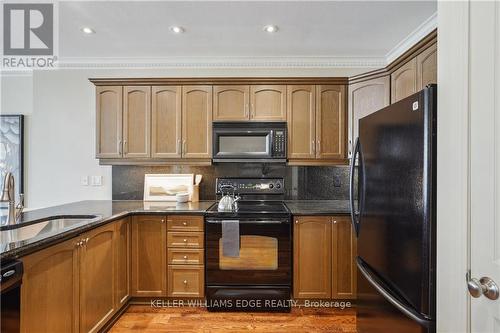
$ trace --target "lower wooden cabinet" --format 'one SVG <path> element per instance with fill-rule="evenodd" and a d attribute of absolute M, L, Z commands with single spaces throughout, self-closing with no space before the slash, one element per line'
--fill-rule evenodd
<path fill-rule="evenodd" d="M 24 269 L 23 282 L 21 288 L 21 333 L 46 332 L 75 333 L 79 331 L 79 274 L 78 243 L 80 238 L 66 241 L 22 258 Z"/>
<path fill-rule="evenodd" d="M 294 218 L 294 299 L 350 299 L 355 298 L 356 290 L 356 271 L 354 262 L 356 247 L 355 239 L 352 232 L 349 218 L 345 216 L 302 216 Z"/>
<path fill-rule="evenodd" d="M 132 278 L 131 292 L 132 296 L 138 296 L 159 297 L 167 295 L 167 229 L 166 216 L 154 216 L 145 215 L 141 216 L 134 216 L 132 220 L 132 256 L 131 260 Z"/>
<path fill-rule="evenodd" d="M 175 297 L 185 298 L 194 297 L 204 297 L 204 267 L 198 265 L 194 266 L 184 265 L 169 265 L 168 270 L 168 297 Z"/>
<path fill-rule="evenodd" d="M 115 236 L 115 225 L 111 223 L 93 230 L 83 235 L 83 242 L 81 246 L 80 261 L 80 332 L 97 332 L 112 316 L 116 309 L 115 297 L 116 265 Z"/>
<path fill-rule="evenodd" d="M 127 232 L 128 220 L 125 219 L 99 227 L 72 239 L 23 257 L 24 270 L 23 283 L 21 289 L 21 332 L 27 333 L 38 332 L 58 333 L 77 332 L 97 332 L 106 324 L 128 297 L 123 295 L 128 293 L 127 257 L 130 253 Z"/>

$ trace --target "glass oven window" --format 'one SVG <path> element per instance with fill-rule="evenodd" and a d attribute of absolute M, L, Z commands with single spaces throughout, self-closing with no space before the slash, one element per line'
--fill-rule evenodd
<path fill-rule="evenodd" d="M 240 248 L 239 257 L 228 257 L 223 255 L 223 245 L 222 238 L 219 239 L 219 269 L 224 270 L 278 270 L 278 242 L 277 238 L 265 236 L 247 235 L 242 235 L 240 238 Z"/>
<path fill-rule="evenodd" d="M 219 136 L 219 153 L 226 154 L 228 153 L 233 154 L 267 154 L 269 145 L 268 142 L 268 135 L 252 136 Z"/>

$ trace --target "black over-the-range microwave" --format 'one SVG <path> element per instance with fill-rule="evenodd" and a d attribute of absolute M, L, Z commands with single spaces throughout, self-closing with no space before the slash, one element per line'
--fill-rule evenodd
<path fill-rule="evenodd" d="M 285 163 L 287 155 L 287 126 L 286 122 L 213 122 L 213 162 L 276 162 Z"/>

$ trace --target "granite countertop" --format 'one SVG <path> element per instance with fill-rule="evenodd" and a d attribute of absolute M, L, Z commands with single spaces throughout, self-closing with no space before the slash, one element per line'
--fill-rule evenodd
<path fill-rule="evenodd" d="M 59 242 L 75 237 L 80 234 L 96 227 L 107 223 L 130 215 L 139 214 L 169 215 L 176 214 L 191 214 L 204 215 L 207 209 L 214 204 L 214 201 L 206 201 L 182 203 L 170 202 L 155 202 L 133 201 L 89 200 L 29 211 L 24 212 L 20 218 L 19 224 L 32 225 L 38 221 L 42 221 L 52 218 L 73 215 L 97 215 L 98 217 L 89 221 L 88 223 L 80 224 L 58 231 L 47 233 L 46 235 L 12 243 L 5 241 L 10 231 L 5 230 L 0 232 L 1 237 L 0 242 L 0 260 L 11 258 L 16 258 L 39 250 Z"/>
<path fill-rule="evenodd" d="M 350 205 L 349 200 L 288 200 L 290 201 L 285 201 L 285 203 L 293 215 L 325 215 L 346 214 L 350 214 Z"/>
<path fill-rule="evenodd" d="M 40 230 L 46 226 L 41 223 L 49 218 L 54 218 L 72 215 L 96 215 L 97 217 L 86 222 L 76 224 L 61 230 L 56 229 L 45 233 L 40 236 L 17 242 L 8 242 L 10 231 L 0 231 L 0 260 L 20 257 L 74 237 L 96 227 L 127 216 L 138 214 L 171 215 L 176 214 L 186 214 L 205 215 L 206 211 L 213 205 L 215 201 L 206 201 L 182 203 L 170 202 L 148 202 L 133 200 L 114 201 L 110 200 L 88 200 L 67 204 L 29 211 L 23 213 L 18 224 L 33 225 L 40 220 Z M 345 200 L 287 200 L 285 203 L 293 215 L 323 215 L 350 214 L 349 201 Z"/>

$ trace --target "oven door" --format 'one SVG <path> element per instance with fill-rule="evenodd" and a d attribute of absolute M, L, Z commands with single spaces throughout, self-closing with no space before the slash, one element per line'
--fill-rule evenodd
<path fill-rule="evenodd" d="M 241 128 L 214 128 L 213 133 L 213 157 L 214 161 L 240 160 L 245 160 L 252 159 L 256 160 L 261 159 L 265 160 L 272 158 L 272 130 L 268 129 L 257 129 L 253 128 L 249 129 Z"/>
<path fill-rule="evenodd" d="M 292 258 L 291 251 L 291 224 L 289 218 L 264 219 L 239 219 L 240 247 L 239 256 L 235 257 L 224 256 L 222 242 L 222 223 L 225 219 L 207 218 L 205 251 L 206 259 L 206 284 L 214 286 L 245 285 L 265 286 L 274 285 L 291 285 L 291 262 Z"/>

